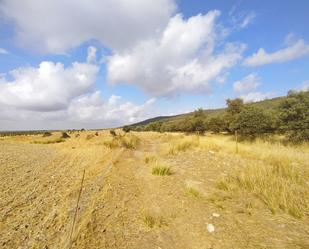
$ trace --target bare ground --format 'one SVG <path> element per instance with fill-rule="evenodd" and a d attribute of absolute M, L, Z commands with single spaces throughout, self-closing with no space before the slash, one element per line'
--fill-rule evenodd
<path fill-rule="evenodd" d="M 87 142 L 83 136 L 79 138 L 72 138 L 64 143 L 48 145 L 44 144 L 30 144 L 28 140 L 24 141 L 5 139 L 0 141 L 0 248 L 107 248 L 158 249 L 251 248 L 309 248 L 309 226 L 308 215 L 301 219 L 296 219 L 287 214 L 281 213 L 273 215 L 259 199 L 242 193 L 237 193 L 232 197 L 223 191 L 217 190 L 217 181 L 234 167 L 253 163 L 249 160 L 235 155 L 209 151 L 190 151 L 168 156 L 161 153 L 161 146 L 164 141 L 159 137 L 142 137 L 141 145 L 135 150 L 120 148 L 109 150 L 100 141 L 100 136 Z M 155 176 L 151 174 L 151 166 L 144 161 L 145 155 L 155 155 L 171 166 L 172 176 Z M 86 174 L 72 239 L 69 239 L 82 173 L 85 168 Z M 188 191 L 191 187 L 200 194 L 197 196 L 189 196 Z M 211 234 L 207 229 L 207 224 L 213 224 L 216 230 Z M 151 217 L 152 222 L 151 227 L 145 223 L 145 217 Z"/>

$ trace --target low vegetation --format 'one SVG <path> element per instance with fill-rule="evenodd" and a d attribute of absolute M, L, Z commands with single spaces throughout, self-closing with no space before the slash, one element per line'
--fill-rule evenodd
<path fill-rule="evenodd" d="M 167 176 L 172 174 L 171 169 L 170 167 L 163 165 L 158 164 L 152 168 L 152 173 L 153 175 L 162 176 Z"/>

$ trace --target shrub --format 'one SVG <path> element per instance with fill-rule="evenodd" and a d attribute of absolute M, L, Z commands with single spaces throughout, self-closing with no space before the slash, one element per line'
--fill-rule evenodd
<path fill-rule="evenodd" d="M 66 132 L 62 132 L 61 138 L 65 139 L 66 138 L 70 138 L 70 137 Z"/>
<path fill-rule="evenodd" d="M 114 137 L 118 136 L 117 135 L 115 131 L 116 130 L 110 130 L 110 135 Z"/>
<path fill-rule="evenodd" d="M 89 134 L 86 136 L 86 140 L 89 140 L 93 138 L 95 136 L 93 134 Z"/>
<path fill-rule="evenodd" d="M 131 131 L 131 127 L 129 126 L 125 126 L 121 129 L 126 133 L 129 133 Z"/>
<path fill-rule="evenodd" d="M 281 103 L 279 108 L 280 110 L 279 121 L 280 119 L 280 129 L 287 133 L 289 139 L 296 142 L 303 141 L 309 141 L 309 91 L 305 92 L 300 92 L 298 93 L 294 92 L 290 92 L 285 100 Z"/>
<path fill-rule="evenodd" d="M 53 136 L 52 135 L 52 133 L 48 132 L 44 132 L 42 136 L 45 137 Z"/>
<path fill-rule="evenodd" d="M 251 106 L 248 106 L 241 111 L 236 119 L 231 125 L 233 128 L 233 130 L 237 130 L 242 137 L 245 138 L 254 138 L 260 135 L 266 134 L 267 133 L 271 133 L 274 129 L 274 121 L 271 115 L 265 111 L 259 108 Z"/>
<path fill-rule="evenodd" d="M 96 131 L 94 135 L 96 136 L 99 136 L 99 133 L 97 132 Z"/>

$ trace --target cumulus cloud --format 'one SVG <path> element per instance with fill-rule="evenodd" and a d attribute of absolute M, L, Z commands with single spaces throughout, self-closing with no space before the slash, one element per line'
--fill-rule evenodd
<path fill-rule="evenodd" d="M 156 99 L 151 99 L 147 101 L 141 105 L 137 105 L 130 102 L 123 102 L 121 96 L 112 95 L 107 101 L 103 101 L 100 91 L 97 91 L 89 95 L 82 96 L 74 100 L 70 105 L 68 109 L 68 116 L 70 120 L 80 122 L 96 122 L 100 121 L 104 123 L 108 122 L 108 124 L 119 124 L 136 122 L 146 118 L 150 116 L 150 112 L 149 108 Z"/>
<path fill-rule="evenodd" d="M 246 103 L 261 101 L 265 99 L 271 98 L 275 97 L 275 94 L 271 92 L 264 93 L 260 92 L 250 92 L 246 94 L 241 96 L 241 97 L 244 101 Z"/>
<path fill-rule="evenodd" d="M 110 49 L 121 50 L 132 46 L 139 40 L 152 36 L 166 26 L 166 24 L 176 8 L 174 0 L 98 0 L 68 0 L 64 1 L 60 0 L 45 1 L 29 0 L 25 1 L 13 0 L 4 0 L 0 2 L 0 13 L 14 24 L 16 28 L 16 39 L 21 45 L 47 53 L 65 53 L 68 49 L 73 48 L 90 39 L 97 39 Z"/>
<path fill-rule="evenodd" d="M 244 60 L 244 65 L 253 67 L 256 66 L 264 65 L 265 64 L 280 63 L 306 56 L 309 56 L 309 44 L 306 44 L 304 40 L 303 39 L 299 39 L 292 44 L 291 45 L 272 53 L 268 53 L 263 49 L 265 48 L 261 48 L 255 53 L 249 57 Z"/>
<path fill-rule="evenodd" d="M 241 54 L 245 47 L 243 44 L 238 44 L 226 43 L 220 48 L 220 52 L 216 51 L 216 44 L 222 41 L 224 30 L 220 29 L 216 24 L 216 20 L 221 13 L 218 11 L 211 11 L 204 15 L 200 15 L 194 16 L 185 21 L 179 14 L 171 18 L 167 26 L 160 36 L 140 41 L 137 45 L 130 49 L 122 52 L 116 51 L 108 59 L 107 65 L 108 79 L 109 83 L 126 83 L 138 86 L 145 91 L 156 96 L 163 96 L 176 94 L 180 92 L 186 92 L 208 91 L 210 87 L 209 83 L 219 77 L 224 70 L 234 66 L 237 61 L 241 59 Z"/>
<path fill-rule="evenodd" d="M 28 67 L 16 69 L 10 72 L 10 76 L 14 79 L 12 80 L 0 79 L 0 104 L 4 105 L 17 107 L 23 109 L 42 111 L 53 111 L 66 108 L 70 101 L 74 98 L 90 90 L 95 82 L 98 66 L 90 64 L 74 62 L 71 66 L 66 69 L 62 63 L 56 63 L 49 61 L 42 61 L 38 67 Z"/>
<path fill-rule="evenodd" d="M 260 84 L 260 80 L 256 74 L 253 73 L 248 75 L 242 79 L 238 81 L 234 82 L 233 87 L 234 91 L 237 92 L 248 92 L 253 90 L 257 88 Z"/>
<path fill-rule="evenodd" d="M 127 123 L 137 122 L 147 118 L 155 113 L 151 108 L 154 99 L 150 99 L 143 104 L 138 105 L 131 102 L 125 101 L 119 96 L 113 95 L 106 100 L 103 99 L 100 91 L 96 91 L 94 87 L 99 67 L 93 63 L 96 59 L 96 47 L 88 47 L 87 63 L 83 63 L 73 62 L 71 66 L 66 67 L 61 63 L 56 63 L 49 61 L 43 61 L 36 67 L 29 67 L 17 68 L 9 73 L 11 80 L 6 79 L 8 75 L 0 75 L 0 129 L 59 129 L 76 127 L 95 128 L 117 126 Z"/>
<path fill-rule="evenodd" d="M 8 54 L 8 51 L 6 49 L 2 48 L 0 48 L 0 54 Z"/>

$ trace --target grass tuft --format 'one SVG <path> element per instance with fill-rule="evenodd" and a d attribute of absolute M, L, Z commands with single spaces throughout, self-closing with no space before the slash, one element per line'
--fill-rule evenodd
<path fill-rule="evenodd" d="M 171 175 L 172 173 L 170 167 L 166 166 L 158 166 L 158 165 L 152 168 L 152 173 L 153 175 L 162 176 Z"/>
<path fill-rule="evenodd" d="M 187 196 L 195 198 L 199 198 L 201 196 L 200 193 L 197 189 L 191 187 L 189 188 L 188 188 L 186 192 Z"/>
<path fill-rule="evenodd" d="M 148 226 L 148 227 L 153 228 L 155 224 L 155 218 L 152 216 L 148 214 L 144 214 L 142 217 L 143 222 Z"/>

